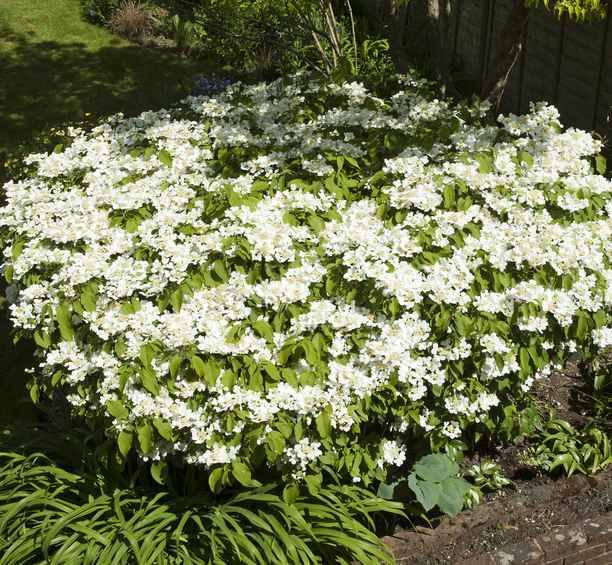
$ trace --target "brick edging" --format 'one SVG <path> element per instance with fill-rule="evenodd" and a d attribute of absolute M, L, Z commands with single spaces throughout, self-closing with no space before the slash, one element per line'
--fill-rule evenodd
<path fill-rule="evenodd" d="M 521 543 L 509 545 L 497 550 L 458 562 L 457 565 L 612 565 L 612 513 L 584 520 L 571 526 L 564 526 L 544 535 L 526 540 Z"/>

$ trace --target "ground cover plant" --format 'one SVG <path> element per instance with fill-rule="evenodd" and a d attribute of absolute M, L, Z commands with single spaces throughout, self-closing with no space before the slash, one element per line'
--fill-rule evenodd
<path fill-rule="evenodd" d="M 12 452 L 0 453 L 0 564 L 78 563 L 87 564 L 101 563 L 142 564 L 165 563 L 220 564 L 233 563 L 257 564 L 332 563 L 391 563 L 394 559 L 373 532 L 375 514 L 382 511 L 400 513 L 399 504 L 382 501 L 370 492 L 356 485 L 327 485 L 315 494 L 299 493 L 288 502 L 282 495 L 282 486 L 271 483 L 256 489 L 233 493 L 221 500 L 208 496 L 184 496 L 161 489 L 128 486 L 120 487 L 100 474 L 89 472 L 72 472 L 39 452 L 26 456 Z"/>
<path fill-rule="evenodd" d="M 0 210 L 12 322 L 23 332 L 34 337 L 40 352 L 33 397 L 50 394 L 65 399 L 81 417 L 105 422 L 123 457 L 135 450 L 161 478 L 168 458 L 206 469 L 212 492 L 273 479 L 320 484 L 324 467 L 362 485 L 390 480 L 423 453 L 470 442 L 513 426 L 522 400 L 536 379 L 544 378 L 576 350 L 588 357 L 610 344 L 610 191 L 598 140 L 578 130 L 561 131 L 555 109 L 542 103 L 524 117 L 501 117 L 498 124 L 487 123 L 484 105 L 455 105 L 436 99 L 427 83 L 405 76 L 391 98 L 377 98 L 358 83 L 324 84 L 304 76 L 269 84 L 233 85 L 216 98 L 190 97 L 180 109 L 146 113 L 136 118 L 115 117 L 90 131 L 73 130 L 72 141 L 50 154 L 29 155 L 30 176 L 4 186 L 8 203 Z"/>

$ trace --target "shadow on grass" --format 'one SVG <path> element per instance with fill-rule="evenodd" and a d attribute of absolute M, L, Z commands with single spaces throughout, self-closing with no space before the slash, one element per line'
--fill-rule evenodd
<path fill-rule="evenodd" d="M 155 109 L 169 105 L 188 94 L 192 74 L 211 72 L 211 65 L 204 61 L 184 58 L 169 50 L 152 49 L 134 45 L 109 46 L 91 50 L 82 43 L 34 42 L 26 36 L 2 26 L 0 30 L 0 140 L 0 152 L 11 153 L 19 143 L 26 142 L 35 135 L 53 126 L 82 120 L 90 114 L 92 118 L 118 112 L 132 115 L 146 109 Z"/>

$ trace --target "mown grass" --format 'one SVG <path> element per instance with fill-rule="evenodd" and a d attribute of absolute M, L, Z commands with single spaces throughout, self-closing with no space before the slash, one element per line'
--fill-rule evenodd
<path fill-rule="evenodd" d="M 105 29 L 90 24 L 82 19 L 78 0 L 5 0 L 0 3 L 0 180 L 7 159 L 24 148 L 38 135 L 52 127 L 118 112 L 130 115 L 146 109 L 155 109 L 169 105 L 187 94 L 192 75 L 211 71 L 212 65 L 205 61 L 185 58 L 169 50 L 145 48 L 115 36 Z M 25 368 L 35 365 L 32 348 L 27 344 L 13 345 L 9 332 L 6 310 L 0 305 L 0 422 L 11 422 L 17 419 L 33 419 L 36 413 L 28 399 Z"/>
<path fill-rule="evenodd" d="M 114 35 L 105 29 L 90 24 L 82 19 L 78 0 L 13 0 L 3 3 L 0 12 L 0 66 L 2 77 L 0 81 L 0 153 L 10 152 L 17 145 L 52 126 L 121 111 L 130 115 L 148 108 L 158 108 L 178 100 L 187 93 L 191 75 L 210 70 L 210 64 L 204 61 L 185 58 L 170 50 L 146 48 L 129 42 Z"/>

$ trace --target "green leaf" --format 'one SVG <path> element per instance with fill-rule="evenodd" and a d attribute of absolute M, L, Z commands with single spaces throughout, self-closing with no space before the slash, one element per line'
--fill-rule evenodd
<path fill-rule="evenodd" d="M 167 463 L 164 461 L 156 461 L 151 464 L 150 472 L 152 477 L 158 484 L 162 485 L 166 483 L 167 475 Z"/>
<path fill-rule="evenodd" d="M 267 434 L 266 441 L 270 448 L 275 454 L 280 455 L 282 454 L 285 446 L 285 438 L 280 432 L 276 431 L 272 431 Z"/>
<path fill-rule="evenodd" d="M 64 341 L 71 341 L 74 337 L 75 333 L 72 325 L 71 314 L 71 310 L 67 303 L 62 303 L 57 307 L 56 314 L 56 319 L 58 323 L 60 334 Z"/>
<path fill-rule="evenodd" d="M 533 156 L 528 152 L 523 150 L 519 152 L 518 156 L 520 161 L 525 164 L 529 169 L 533 166 L 534 160 Z"/>
<path fill-rule="evenodd" d="M 519 359 L 521 371 L 521 375 L 529 375 L 531 370 L 530 356 L 527 348 L 522 347 L 519 351 Z"/>
<path fill-rule="evenodd" d="M 491 155 L 484 153 L 478 153 L 475 157 L 479 167 L 479 173 L 484 174 L 491 173 L 493 170 L 493 159 Z"/>
<path fill-rule="evenodd" d="M 288 504 L 293 504 L 297 499 L 299 497 L 300 491 L 299 487 L 295 483 L 291 483 L 293 484 L 286 485 L 283 490 L 282 497 L 284 501 Z"/>
<path fill-rule="evenodd" d="M 289 439 L 291 437 L 293 430 L 293 425 L 287 422 L 276 422 L 275 426 L 285 438 Z"/>
<path fill-rule="evenodd" d="M 40 392 L 39 388 L 37 384 L 32 384 L 29 389 L 29 393 L 32 400 L 34 404 L 38 403 L 40 399 Z"/>
<path fill-rule="evenodd" d="M 391 500 L 394 498 L 395 484 L 389 484 L 382 482 L 379 485 L 377 492 L 377 496 L 386 500 Z"/>
<path fill-rule="evenodd" d="M 226 267 L 225 263 L 218 259 L 213 263 L 213 271 L 215 272 L 222 282 L 227 282 L 229 279 L 229 274 Z"/>
<path fill-rule="evenodd" d="M 205 377 L 206 373 L 206 364 L 199 356 L 194 354 L 190 356 L 190 363 L 192 367 L 196 373 L 199 377 Z"/>
<path fill-rule="evenodd" d="M 414 472 L 422 479 L 429 481 L 435 481 L 439 482 L 457 475 L 459 471 L 457 463 L 444 454 L 432 454 L 422 457 L 414 466 Z"/>
<path fill-rule="evenodd" d="M 431 510 L 438 503 L 442 490 L 440 482 L 424 481 L 418 479 L 415 473 L 411 473 L 408 478 L 408 485 L 415 495 L 418 501 L 423 507 L 427 511 Z"/>
<path fill-rule="evenodd" d="M 172 293 L 170 297 L 170 302 L 174 311 L 177 312 L 181 309 L 183 302 L 183 291 L 179 288 Z"/>
<path fill-rule="evenodd" d="M 96 310 L 97 302 L 97 295 L 92 289 L 88 289 L 81 294 L 80 301 L 84 309 L 88 312 L 93 312 Z"/>
<path fill-rule="evenodd" d="M 135 233 L 138 229 L 140 223 L 140 219 L 136 217 L 132 217 L 127 220 L 127 221 L 125 225 L 125 228 L 128 233 Z"/>
<path fill-rule="evenodd" d="M 176 354 L 171 358 L 169 365 L 169 369 L 171 377 L 175 379 L 178 375 L 182 361 L 182 355 Z"/>
<path fill-rule="evenodd" d="M 51 338 L 47 332 L 42 331 L 34 331 L 34 340 L 36 344 L 40 347 L 44 349 L 48 349 L 52 344 Z"/>
<path fill-rule="evenodd" d="M 151 453 L 153 446 L 153 432 L 151 426 L 147 423 L 143 423 L 137 427 L 137 434 L 139 443 L 141 450 L 144 454 Z"/>
<path fill-rule="evenodd" d="M 157 375 L 153 369 L 149 367 L 145 367 L 141 369 L 140 374 L 141 382 L 145 389 L 154 395 L 158 395 L 160 390 L 159 384 L 157 379 Z"/>
<path fill-rule="evenodd" d="M 52 376 L 51 381 L 52 386 L 55 386 L 61 381 L 64 374 L 62 370 L 58 370 L 54 372 Z"/>
<path fill-rule="evenodd" d="M 223 467 L 218 467 L 212 470 L 208 478 L 209 487 L 213 493 L 217 494 L 221 491 L 222 487 L 222 480 L 224 472 Z"/>
<path fill-rule="evenodd" d="M 595 158 L 595 166 L 596 170 L 600 175 L 604 175 L 606 173 L 607 167 L 607 162 L 606 158 L 602 155 L 597 155 Z"/>
<path fill-rule="evenodd" d="M 4 272 L 4 276 L 7 283 L 10 284 L 12 283 L 14 274 L 14 270 L 13 266 L 9 265 L 5 267 Z"/>
<path fill-rule="evenodd" d="M 119 452 L 125 457 L 127 456 L 131 449 L 133 442 L 133 432 L 121 431 L 118 436 L 117 441 Z"/>
<path fill-rule="evenodd" d="M 235 479 L 242 485 L 246 487 L 251 486 L 252 482 L 251 473 L 250 469 L 243 463 L 235 459 L 232 463 L 232 474 Z"/>
<path fill-rule="evenodd" d="M 127 344 L 124 338 L 119 338 L 115 340 L 114 348 L 115 352 L 119 358 L 124 358 L 127 352 Z"/>
<path fill-rule="evenodd" d="M 451 516 L 454 516 L 460 512 L 464 504 L 465 496 L 470 489 L 470 484 L 466 481 L 460 478 L 448 478 L 440 483 L 441 490 L 437 504 L 441 511 Z"/>
<path fill-rule="evenodd" d="M 321 438 L 325 438 L 329 437 L 331 429 L 330 415 L 327 409 L 322 412 L 316 417 L 316 424 L 317 430 Z"/>
<path fill-rule="evenodd" d="M 128 410 L 120 400 L 112 400 L 106 403 L 106 407 L 109 414 L 116 418 L 124 420 L 128 418 L 129 414 Z"/>
<path fill-rule="evenodd" d="M 153 425 L 160 435 L 160 436 L 168 441 L 173 442 L 173 431 L 171 425 L 167 422 L 159 418 L 153 418 Z"/>
<path fill-rule="evenodd" d="M 583 312 L 580 312 L 577 317 L 576 328 L 576 337 L 582 341 L 587 334 L 589 329 L 589 324 L 587 315 Z"/>
<path fill-rule="evenodd" d="M 257 320 L 251 324 L 257 335 L 265 339 L 268 343 L 273 343 L 273 329 L 271 325 L 267 322 L 263 320 Z"/>
<path fill-rule="evenodd" d="M 444 206 L 446 209 L 450 209 L 455 203 L 455 188 L 451 185 L 446 185 L 443 190 Z"/>
<path fill-rule="evenodd" d="M 158 153 L 158 158 L 160 162 L 168 167 L 172 166 L 173 159 L 171 154 L 167 151 L 167 150 L 163 149 Z"/>
<path fill-rule="evenodd" d="M 154 357 L 154 352 L 153 348 L 150 344 L 141 346 L 139 353 L 139 357 L 144 367 L 151 367 L 151 363 Z"/>
<path fill-rule="evenodd" d="M 321 488 L 323 478 L 321 474 L 315 475 L 309 475 L 304 478 L 308 490 L 310 494 L 314 496 L 318 494 Z"/>

